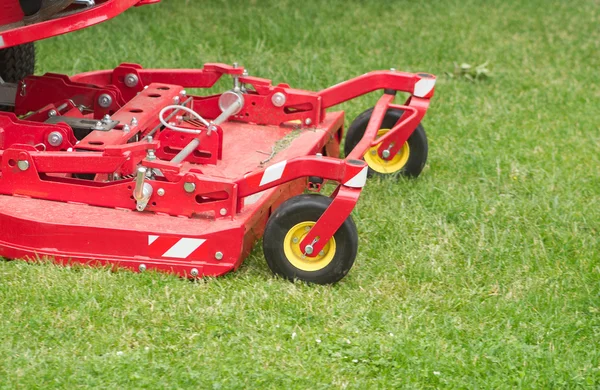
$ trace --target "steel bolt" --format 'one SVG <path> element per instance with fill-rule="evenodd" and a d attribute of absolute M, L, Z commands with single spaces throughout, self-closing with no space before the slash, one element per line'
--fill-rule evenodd
<path fill-rule="evenodd" d="M 184 97 L 187 95 L 187 91 L 185 90 L 181 90 L 180 93 L 181 96 Z"/>
<path fill-rule="evenodd" d="M 150 161 L 152 161 L 156 160 L 155 150 L 151 149 L 148 149 L 146 159 Z"/>
<path fill-rule="evenodd" d="M 103 117 L 102 121 L 105 122 L 105 123 L 110 121 L 111 119 L 110 115 L 107 114 Z"/>
<path fill-rule="evenodd" d="M 286 100 L 286 96 L 282 93 L 280 92 L 276 92 L 272 97 L 272 104 L 277 107 L 281 107 L 285 104 Z"/>
<path fill-rule="evenodd" d="M 309 255 L 313 253 L 313 249 L 314 249 L 312 245 L 307 245 L 305 248 L 305 253 Z"/>
<path fill-rule="evenodd" d="M 125 77 L 124 82 L 126 86 L 132 88 L 136 86 L 138 84 L 139 80 L 138 76 L 132 73 L 125 75 Z"/>
<path fill-rule="evenodd" d="M 215 259 L 220 260 L 224 259 L 223 258 L 223 253 L 219 251 L 215 253 Z"/>
<path fill-rule="evenodd" d="M 384 150 L 382 153 L 383 158 L 387 159 L 388 158 L 390 157 L 390 151 L 388 150 Z"/>
<path fill-rule="evenodd" d="M 147 267 L 145 264 L 140 264 L 138 268 L 140 272 L 142 272 L 146 271 Z"/>
<path fill-rule="evenodd" d="M 178 104 L 180 101 L 180 97 L 178 96 L 174 96 L 173 99 L 174 104 Z"/>
<path fill-rule="evenodd" d="M 96 128 L 102 128 L 103 124 L 101 121 L 97 121 L 99 122 L 96 122 Z"/>
<path fill-rule="evenodd" d="M 374 156 L 377 154 L 376 150 L 371 150 L 370 154 Z"/>
<path fill-rule="evenodd" d="M 157 195 L 162 197 L 163 196 L 165 195 L 165 190 L 163 188 L 159 188 L 157 191 Z"/>
<path fill-rule="evenodd" d="M 98 99 L 98 103 L 101 107 L 106 108 L 110 107 L 112 103 L 112 97 L 108 94 L 101 94 Z"/>
<path fill-rule="evenodd" d="M 227 213 L 227 209 L 223 208 L 220 209 L 220 214 L 221 216 L 225 216 Z"/>
<path fill-rule="evenodd" d="M 185 182 L 184 185 L 184 190 L 189 193 L 193 193 L 195 191 L 196 187 L 195 183 L 191 182 Z"/>
<path fill-rule="evenodd" d="M 50 110 L 48 113 L 48 117 L 53 117 L 57 115 L 57 111 L 55 110 Z"/>
<path fill-rule="evenodd" d="M 22 171 L 26 171 L 29 167 L 30 166 L 29 161 L 25 160 L 19 160 L 17 164 L 18 168 Z"/>
<path fill-rule="evenodd" d="M 194 268 L 192 270 L 191 268 L 190 274 L 192 277 L 196 277 L 200 274 L 199 273 L 198 269 Z"/>
<path fill-rule="evenodd" d="M 134 117 L 132 118 L 130 123 L 132 127 L 136 126 L 138 125 L 138 121 L 136 117 Z"/>
<path fill-rule="evenodd" d="M 305 124 L 308 126 L 312 124 L 312 120 L 309 118 L 308 117 L 305 121 Z"/>
<path fill-rule="evenodd" d="M 130 126 L 128 125 L 124 125 L 123 128 L 123 132 L 125 133 L 129 133 L 130 131 Z"/>
<path fill-rule="evenodd" d="M 293 243 L 295 243 L 295 244 L 299 242 L 299 238 L 295 237 L 292 239 Z"/>
<path fill-rule="evenodd" d="M 63 137 L 61 133 L 59 132 L 53 131 L 55 132 L 51 132 L 48 136 L 48 143 L 52 146 L 57 147 L 61 145 L 63 141 Z"/>
<path fill-rule="evenodd" d="M 321 250 L 319 253 L 320 256 L 324 256 L 325 253 L 324 250 Z"/>

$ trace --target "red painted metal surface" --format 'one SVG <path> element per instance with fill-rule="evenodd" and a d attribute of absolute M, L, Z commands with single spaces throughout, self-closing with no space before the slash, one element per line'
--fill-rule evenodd
<path fill-rule="evenodd" d="M 424 116 L 433 92 L 434 76 L 387 71 L 369 73 L 320 92 L 298 90 L 283 84 L 273 86 L 269 80 L 244 75 L 244 69 L 221 64 L 206 64 L 202 69 L 172 70 L 143 69 L 137 64 L 123 64 L 114 70 L 90 72 L 72 77 L 51 74 L 28 77 L 19 84 L 15 113 L 0 113 L 0 256 L 14 258 L 50 256 L 58 261 L 117 265 L 135 270 L 154 269 L 171 272 L 187 277 L 216 276 L 237 268 L 261 235 L 271 211 L 284 201 L 306 189 L 306 176 L 316 176 L 338 183 L 332 203 L 300 245 L 302 250 L 314 242 L 314 254 L 318 253 L 352 211 L 366 180 L 367 168 L 361 156 L 372 145 L 401 146 Z M 377 103 L 363 139 L 346 159 L 337 159 L 344 122 L 343 112 L 327 112 L 328 107 L 383 87 L 412 95 L 403 106 L 395 106 L 390 90 Z M 222 114 L 218 103 L 220 96 L 189 96 L 184 88 L 209 88 L 224 75 L 237 78 L 244 91 L 242 109 L 209 134 L 202 122 L 164 108 L 182 102 L 209 121 Z M 140 212 L 134 195 L 135 175 L 140 166 L 146 169 L 145 183 L 153 188 Z M 386 110 L 391 107 L 402 108 L 406 113 L 386 136 L 375 139 Z M 181 133 L 164 127 L 159 123 L 159 113 L 164 109 L 164 116 L 174 113 L 168 122 L 198 134 Z M 201 141 L 180 163 L 171 160 L 193 140 Z M 60 133 L 62 143 L 51 145 L 49 135 Z M 81 127 L 92 122 L 94 129 Z M 117 121 L 109 127 L 102 124 Z"/>
<path fill-rule="evenodd" d="M 82 9 L 76 12 L 65 12 L 63 17 L 60 14 L 55 18 L 46 21 L 25 26 L 18 27 L 8 30 L 0 32 L 0 49 L 40 40 L 75 31 L 95 25 L 115 17 L 134 6 L 156 3 L 160 1 L 144 0 L 96 0 L 96 5 L 89 8 Z M 6 13 L 0 19 L 3 24 L 22 20 L 22 12 L 18 7 L 18 1 L 14 1 L 10 0 L 7 7 L 3 9 Z M 77 7 L 72 7 L 66 11 L 77 10 Z"/>

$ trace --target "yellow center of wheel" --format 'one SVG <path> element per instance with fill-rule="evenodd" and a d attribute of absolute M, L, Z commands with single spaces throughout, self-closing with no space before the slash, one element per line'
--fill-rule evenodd
<path fill-rule="evenodd" d="M 400 171 L 406 164 L 409 158 L 410 152 L 408 143 L 406 141 L 397 154 L 387 159 L 381 157 L 378 152 L 379 145 L 373 146 L 365 153 L 364 158 L 370 168 L 379 173 L 388 174 Z M 390 129 L 379 129 L 377 136 L 380 137 L 387 133 Z"/>
<path fill-rule="evenodd" d="M 300 248 L 300 244 L 304 238 L 316 222 L 308 221 L 299 223 L 294 226 L 289 230 L 284 239 L 284 252 L 289 262 L 295 267 L 304 271 L 317 271 L 323 269 L 333 260 L 336 250 L 336 246 L 335 239 L 332 237 L 321 251 L 314 257 L 310 257 L 304 254 Z"/>

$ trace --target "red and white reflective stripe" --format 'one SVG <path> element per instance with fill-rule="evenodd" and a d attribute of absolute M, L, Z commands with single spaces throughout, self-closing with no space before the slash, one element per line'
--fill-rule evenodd
<path fill-rule="evenodd" d="M 259 186 L 262 186 L 277 180 L 281 178 L 287 163 L 287 161 L 283 161 L 279 162 L 268 167 L 264 172 L 260 182 Z"/>
<path fill-rule="evenodd" d="M 343 184 L 345 185 L 345 186 L 353 188 L 360 188 L 364 187 L 365 184 L 367 179 L 368 170 L 368 166 L 365 166 L 361 171 L 349 180 Z"/>
<path fill-rule="evenodd" d="M 423 78 L 421 79 L 415 83 L 413 95 L 417 97 L 424 97 L 428 95 L 433 89 L 435 85 L 436 79 L 434 78 Z"/>
<path fill-rule="evenodd" d="M 173 245 L 172 243 L 173 237 L 164 237 L 165 240 L 169 240 L 171 242 L 167 248 L 167 250 L 160 257 L 166 257 L 183 259 L 187 258 L 199 248 L 206 241 L 205 239 L 189 238 L 181 238 L 177 240 Z M 148 235 L 148 245 L 150 246 L 160 238 L 160 236 L 152 235 Z M 157 245 L 160 247 L 160 241 Z M 166 249 L 163 247 L 162 252 Z M 161 244 L 166 244 L 166 241 Z"/>

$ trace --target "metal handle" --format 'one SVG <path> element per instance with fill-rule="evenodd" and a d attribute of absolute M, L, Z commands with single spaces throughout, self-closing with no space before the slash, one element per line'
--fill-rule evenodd
<path fill-rule="evenodd" d="M 153 192 L 153 188 L 150 184 L 145 182 L 147 169 L 146 167 L 140 167 L 137 169 L 136 180 L 136 185 L 133 192 L 133 196 L 137 203 L 136 208 L 139 211 L 143 211 L 146 207 L 149 200 Z"/>

